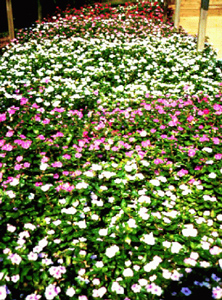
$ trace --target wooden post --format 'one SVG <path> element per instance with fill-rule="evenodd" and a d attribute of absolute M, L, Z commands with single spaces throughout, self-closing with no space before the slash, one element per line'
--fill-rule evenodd
<path fill-rule="evenodd" d="M 13 17 L 12 4 L 11 0 L 6 0 L 6 4 L 7 16 L 8 24 L 9 38 L 10 40 L 14 39 L 15 35 L 14 37 L 14 26 Z"/>
<path fill-rule="evenodd" d="M 199 25 L 198 34 L 197 49 L 198 51 L 202 51 L 204 48 L 205 39 L 206 33 L 207 19 L 209 4 L 209 0 L 201 0 L 201 6 L 200 10 Z"/>
<path fill-rule="evenodd" d="M 167 20 L 167 15 L 169 3 L 169 0 L 164 0 L 164 12 L 163 21 L 166 22 Z"/>
<path fill-rule="evenodd" d="M 180 15 L 180 10 L 181 0 L 176 0 L 175 15 L 174 23 L 174 27 L 177 28 L 179 27 Z"/>
<path fill-rule="evenodd" d="M 38 6 L 38 20 L 41 24 L 42 20 L 42 7 L 41 0 L 37 0 Z"/>

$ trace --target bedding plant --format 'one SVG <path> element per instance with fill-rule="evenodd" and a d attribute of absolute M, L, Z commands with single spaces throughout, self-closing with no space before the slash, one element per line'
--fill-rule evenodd
<path fill-rule="evenodd" d="M 222 299 L 222 248 L 221 244 L 222 228 L 222 149 L 222 118 L 221 72 L 216 59 L 216 54 L 211 45 L 206 44 L 203 52 L 196 52 L 196 38 L 187 34 L 182 30 L 176 31 L 170 22 L 162 24 L 162 9 L 158 2 L 140 2 L 117 7 L 105 6 L 98 4 L 77 10 L 68 9 L 26 31 L 20 29 L 15 40 L 5 48 L 0 59 L 0 226 L 0 299 L 56 299 L 71 299 L 75 300 L 108 299 L 140 300 L 145 299 L 195 299 L 201 295 L 214 299 Z"/>

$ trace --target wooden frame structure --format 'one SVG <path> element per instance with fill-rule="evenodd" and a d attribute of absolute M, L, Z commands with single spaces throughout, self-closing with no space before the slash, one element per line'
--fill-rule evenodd
<path fill-rule="evenodd" d="M 15 35 L 14 34 L 14 28 L 13 15 L 12 4 L 11 0 L 6 0 L 6 4 L 7 16 L 8 24 L 9 38 L 10 40 L 14 39 Z"/>
<path fill-rule="evenodd" d="M 203 50 L 205 41 L 206 31 L 207 19 L 209 4 L 209 0 L 201 0 L 201 4 L 199 21 L 198 38 L 197 47 L 198 51 L 199 51 Z M 8 40 L 13 40 L 15 36 L 14 31 L 13 13 L 12 6 L 12 0 L 6 0 L 6 6 L 7 14 L 8 26 L 9 36 Z M 177 28 L 179 27 L 180 13 L 181 0 L 175 0 L 175 10 L 174 27 Z M 42 20 L 42 7 L 41 0 L 37 0 L 38 6 L 38 19 L 40 23 Z M 166 10 L 168 6 L 168 0 L 164 0 L 164 10 Z M 4 39 L 7 40 L 7 38 Z"/>

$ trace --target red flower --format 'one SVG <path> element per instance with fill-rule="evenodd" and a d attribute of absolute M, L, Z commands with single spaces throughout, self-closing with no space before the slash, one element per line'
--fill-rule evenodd
<path fill-rule="evenodd" d="M 203 112 L 205 114 L 209 114 L 210 113 L 209 109 L 204 109 Z"/>

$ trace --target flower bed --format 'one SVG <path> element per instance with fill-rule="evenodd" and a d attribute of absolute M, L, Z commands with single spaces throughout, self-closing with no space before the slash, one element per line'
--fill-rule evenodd
<path fill-rule="evenodd" d="M 221 69 L 217 67 L 215 52 L 209 44 L 200 54 L 196 50 L 196 39 L 182 32 L 176 33 L 171 24 L 162 24 L 161 8 L 155 3 L 142 2 L 137 5 L 114 8 L 99 6 L 84 8 L 81 12 L 67 11 L 32 29 L 20 32 L 16 41 L 6 48 L 0 60 L 0 122 L 1 126 L 0 143 L 0 223 L 1 227 L 0 256 L 0 299 L 126 299 L 195 299 L 201 294 L 216 299 L 222 298 L 221 280 L 222 256 L 221 238 L 222 232 L 221 194 L 222 164 L 221 142 L 222 138 Z M 151 11 L 156 11 L 156 20 L 151 20 Z"/>

